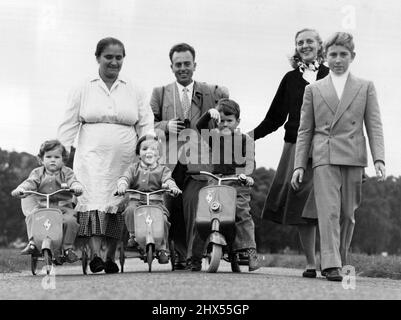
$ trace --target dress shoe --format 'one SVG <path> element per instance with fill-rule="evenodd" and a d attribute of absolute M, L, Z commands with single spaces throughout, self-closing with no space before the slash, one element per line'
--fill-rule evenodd
<path fill-rule="evenodd" d="M 105 273 L 118 273 L 119 271 L 118 265 L 113 261 L 109 258 L 108 257 L 104 265 L 104 269 Z"/>
<path fill-rule="evenodd" d="M 326 279 L 330 281 L 342 281 L 343 279 L 342 275 L 340 273 L 340 268 L 329 268 L 324 270 Z"/>
<path fill-rule="evenodd" d="M 306 278 L 316 278 L 317 276 L 316 270 L 314 269 L 307 269 L 303 272 L 302 276 Z"/>
<path fill-rule="evenodd" d="M 191 271 L 196 272 L 198 272 L 202 270 L 202 260 L 196 259 L 192 258 L 194 259 L 191 259 Z"/>
<path fill-rule="evenodd" d="M 90 269 L 92 273 L 97 273 L 103 271 L 105 266 L 104 267 L 104 263 L 102 259 L 96 255 L 94 257 L 89 264 Z"/>

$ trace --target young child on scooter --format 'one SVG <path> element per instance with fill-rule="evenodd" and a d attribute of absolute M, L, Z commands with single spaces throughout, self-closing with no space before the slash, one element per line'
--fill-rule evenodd
<path fill-rule="evenodd" d="M 197 129 L 205 139 L 204 133 L 207 133 L 206 138 L 210 148 L 210 153 L 214 174 L 220 174 L 225 177 L 241 174 L 250 175 L 253 173 L 255 165 L 254 154 L 254 142 L 252 138 L 240 132 L 238 126 L 240 122 L 240 106 L 233 100 L 225 98 L 219 101 L 216 107 L 208 110 L 197 122 Z M 235 226 L 236 234 L 232 249 L 235 252 L 248 252 L 249 271 L 253 271 L 259 268 L 256 248 L 255 235 L 255 226 L 250 211 L 250 206 L 251 192 L 250 187 L 254 182 L 251 177 L 248 177 L 243 185 L 233 182 L 227 184 L 233 186 L 237 190 L 236 209 L 236 221 Z M 192 264 L 200 264 L 201 259 L 198 252 L 195 256 L 195 249 Z M 209 129 L 210 120 L 212 120 L 211 127 L 214 129 L 203 131 Z M 200 237 L 196 236 L 194 241 L 201 241 Z M 200 248 L 199 244 L 195 244 L 193 248 Z"/>
<path fill-rule="evenodd" d="M 152 135 L 142 136 L 138 141 L 136 145 L 136 155 L 139 156 L 139 162 L 133 163 L 119 179 L 117 183 L 117 191 L 118 195 L 124 195 L 128 188 L 146 192 L 150 192 L 165 188 L 170 189 L 175 197 L 182 192 L 180 191 L 171 175 L 171 170 L 166 166 L 159 164 L 160 152 L 161 145 L 157 137 Z M 163 208 L 165 225 L 165 233 L 159 253 L 158 260 L 160 264 L 164 264 L 168 263 L 168 255 L 167 251 L 168 235 L 170 224 L 168 220 L 169 213 L 164 204 L 163 195 L 159 194 L 153 194 L 150 199 L 150 204 L 157 205 Z M 128 206 L 124 212 L 124 216 L 130 237 L 128 241 L 127 248 L 132 248 L 137 249 L 138 245 L 135 239 L 134 230 L 129 227 L 133 225 L 134 214 L 135 210 L 138 206 L 146 204 L 146 200 L 141 198 L 139 199 L 134 195 L 130 195 L 130 200 Z"/>
<path fill-rule="evenodd" d="M 77 196 L 81 195 L 83 191 L 83 187 L 77 180 L 72 170 L 64 165 L 68 158 L 68 154 L 64 146 L 57 140 L 48 140 L 41 145 L 38 157 L 41 166 L 33 170 L 27 179 L 11 192 L 11 195 L 15 197 L 24 197 L 24 191 L 36 191 L 40 193 L 51 193 L 62 188 L 62 184 L 66 185 Z M 74 242 L 79 228 L 76 218 L 76 213 L 72 205 L 72 194 L 68 193 L 60 193 L 51 198 L 49 204 L 51 208 L 57 208 L 61 210 L 63 214 L 63 248 L 65 257 L 67 262 L 72 263 L 78 260 L 78 256 L 73 249 Z M 31 211 L 25 217 L 29 242 L 26 247 L 20 253 L 26 255 L 34 253 L 37 249 L 32 236 L 33 214 L 40 208 L 46 208 L 46 200 L 42 198 L 32 195 L 35 199 L 36 204 Z"/>

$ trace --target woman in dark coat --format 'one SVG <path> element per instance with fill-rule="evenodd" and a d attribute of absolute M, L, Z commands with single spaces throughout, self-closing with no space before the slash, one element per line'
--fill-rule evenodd
<path fill-rule="evenodd" d="M 329 73 L 329 69 L 323 65 L 322 41 L 317 31 L 310 29 L 302 29 L 295 34 L 295 52 L 290 60 L 293 70 L 286 73 L 281 82 L 265 118 L 250 134 L 256 140 L 262 138 L 278 129 L 284 124 L 285 131 L 283 152 L 271 187 L 266 199 L 262 214 L 263 218 L 282 224 L 297 225 L 302 246 L 306 255 L 307 263 L 303 277 L 316 277 L 315 247 L 317 216 L 313 193 L 311 160 L 305 174 L 302 188 L 295 192 L 291 187 L 290 183 L 294 164 L 294 158 L 298 127 L 300 122 L 300 112 L 303 100 L 304 89 L 307 85 L 325 77 Z"/>

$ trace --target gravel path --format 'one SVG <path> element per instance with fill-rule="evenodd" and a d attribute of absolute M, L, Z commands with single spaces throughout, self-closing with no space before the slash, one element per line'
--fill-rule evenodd
<path fill-rule="evenodd" d="M 315 279 L 306 279 L 301 277 L 302 270 L 281 268 L 263 268 L 251 273 L 245 272 L 238 274 L 232 274 L 229 264 L 222 262 L 218 272 L 213 275 L 204 271 L 199 273 L 184 271 L 170 271 L 170 265 L 159 265 L 156 260 L 152 266 L 152 273 L 147 272 L 147 265 L 138 259 L 127 259 L 124 273 L 108 275 L 104 274 L 89 274 L 84 276 L 79 265 L 57 267 L 55 277 L 47 278 L 43 273 L 33 277 L 29 271 L 24 271 L 20 273 L 5 273 L 0 275 L 0 300 L 19 299 L 90 299 L 177 300 L 247 300 L 304 299 L 321 300 L 342 299 L 346 300 L 361 299 L 401 299 L 401 281 L 377 278 L 356 277 L 355 289 L 344 289 L 341 282 L 330 282 L 319 276 Z"/>

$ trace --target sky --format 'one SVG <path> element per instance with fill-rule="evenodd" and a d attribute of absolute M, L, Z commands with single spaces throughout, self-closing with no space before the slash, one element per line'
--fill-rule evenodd
<path fill-rule="evenodd" d="M 242 111 L 240 128 L 246 132 L 256 127 L 264 117 L 284 74 L 291 70 L 288 60 L 294 49 L 294 36 L 297 31 L 306 27 L 317 28 L 323 40 L 336 31 L 349 31 L 354 35 L 356 56 L 350 71 L 360 77 L 374 81 L 378 95 L 384 129 L 387 175 L 401 176 L 401 122 L 400 98 L 401 86 L 401 66 L 399 62 L 401 49 L 401 3 L 397 0 L 337 0 L 268 0 L 204 0 L 200 1 L 170 0 L 33 0 L 0 0 L 0 33 L 2 37 L 0 55 L 2 66 L 0 74 L 1 111 L 0 124 L 0 149 L 37 154 L 40 145 L 44 140 L 55 138 L 70 90 L 83 79 L 97 72 L 98 67 L 94 54 L 96 44 L 102 37 L 113 36 L 123 41 L 127 52 L 122 72 L 145 90 L 150 98 L 153 87 L 170 83 L 175 79 L 170 67 L 168 53 L 173 44 L 186 41 L 196 49 L 197 68 L 193 79 L 228 87 L 231 97 L 239 103 Z M 275 132 L 256 142 L 256 166 L 276 169 L 282 152 L 284 132 L 281 128 Z M 374 175 L 372 160 L 369 156 L 368 175 Z"/>

